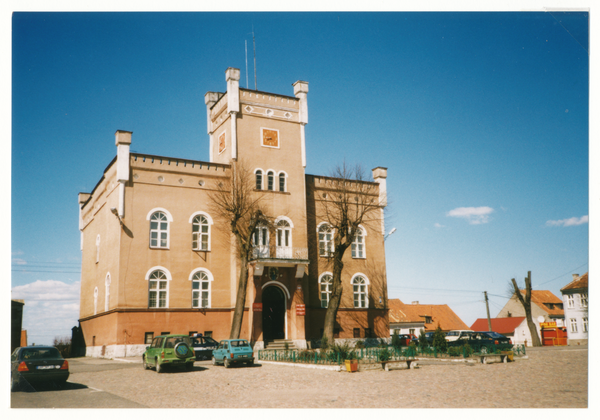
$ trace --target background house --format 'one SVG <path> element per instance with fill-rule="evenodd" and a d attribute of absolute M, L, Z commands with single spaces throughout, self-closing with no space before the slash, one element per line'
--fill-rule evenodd
<path fill-rule="evenodd" d="M 491 318 L 492 331 L 502 334 L 511 339 L 512 344 L 522 344 L 531 345 L 532 341 L 527 322 L 525 317 L 508 317 L 504 318 Z M 472 324 L 471 329 L 474 331 L 488 331 L 489 329 L 487 318 L 479 318 Z"/>
<path fill-rule="evenodd" d="M 389 299 L 389 308 L 390 335 L 396 334 L 414 334 L 418 336 L 421 329 L 425 330 L 425 332 L 434 331 L 439 325 L 443 332 L 454 330 L 469 330 L 468 326 L 452 311 L 448 305 L 419 304 L 419 302 L 414 302 L 410 304 L 405 304 L 399 299 Z"/>
<path fill-rule="evenodd" d="M 567 327 L 568 341 L 568 345 L 577 344 L 588 344 L 588 338 L 589 323 L 588 318 L 588 272 L 583 275 L 573 274 L 573 280 L 561 289 L 565 314 L 565 322 Z"/>
<path fill-rule="evenodd" d="M 532 316 L 533 320 L 537 323 L 542 322 L 556 322 L 557 326 L 564 326 L 564 318 L 563 301 L 557 297 L 551 292 L 547 290 L 532 290 L 531 296 Z M 498 314 L 495 318 L 518 317 L 524 317 L 525 313 L 524 309 L 517 297 L 513 295 Z M 520 290 L 524 297 L 526 292 L 525 290 Z"/>

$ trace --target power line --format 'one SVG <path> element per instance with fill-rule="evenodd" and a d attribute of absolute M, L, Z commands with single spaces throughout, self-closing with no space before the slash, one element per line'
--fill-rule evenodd
<path fill-rule="evenodd" d="M 578 269 L 587 265 L 588 265 L 589 262 L 587 262 L 574 269 L 570 270 L 567 272 L 553 279 L 540 284 L 540 286 L 551 282 L 556 280 Z"/>

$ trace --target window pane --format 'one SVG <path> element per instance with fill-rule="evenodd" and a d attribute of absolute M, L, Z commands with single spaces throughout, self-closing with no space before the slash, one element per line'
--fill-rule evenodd
<path fill-rule="evenodd" d="M 149 307 L 156 307 L 156 293 L 155 291 L 151 291 L 149 294 Z"/>
<path fill-rule="evenodd" d="M 192 284 L 193 291 L 194 290 L 199 290 L 200 286 L 200 283 L 196 281 L 195 280 Z"/>
<path fill-rule="evenodd" d="M 149 288 L 152 289 L 156 289 L 157 282 L 155 281 L 150 281 L 149 284 Z"/>
<path fill-rule="evenodd" d="M 159 294 L 159 307 L 163 308 L 166 307 L 166 291 L 160 291 Z"/>
<path fill-rule="evenodd" d="M 160 281 L 159 283 L 159 287 L 161 290 L 165 290 L 167 287 L 167 282 L 165 281 Z"/>

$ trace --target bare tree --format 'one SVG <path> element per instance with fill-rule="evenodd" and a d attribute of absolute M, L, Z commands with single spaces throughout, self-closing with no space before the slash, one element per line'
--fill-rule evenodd
<path fill-rule="evenodd" d="M 334 327 L 342 296 L 343 288 L 341 277 L 344 265 L 343 258 L 346 251 L 352 244 L 361 225 L 368 225 L 374 223 L 381 223 L 381 211 L 382 207 L 377 184 L 367 181 L 364 170 L 358 165 L 349 168 L 345 162 L 340 166 L 336 167 L 326 182 L 329 191 L 324 195 L 316 205 L 316 215 L 319 220 L 324 220 L 328 225 L 329 231 L 322 235 L 332 235 L 333 246 L 325 245 L 329 248 L 319 250 L 319 255 L 328 254 L 332 267 L 332 284 L 331 295 L 325 316 L 323 338 L 329 343 L 333 343 Z M 327 244 L 327 241 L 319 240 L 319 244 Z"/>
<path fill-rule="evenodd" d="M 230 177 L 226 179 L 217 181 L 214 191 L 209 194 L 212 210 L 218 217 L 229 222 L 231 232 L 235 237 L 240 260 L 238 287 L 235 307 L 230 334 L 231 339 L 239 338 L 241 329 L 245 304 L 249 270 L 248 263 L 253 257 L 253 249 L 252 238 L 255 230 L 260 224 L 268 227 L 271 223 L 271 219 L 261 209 L 260 203 L 264 195 L 254 191 L 254 181 L 252 172 L 245 167 L 241 162 L 232 162 Z"/>
<path fill-rule="evenodd" d="M 533 322 L 531 307 L 531 294 L 532 290 L 531 279 L 531 271 L 528 271 L 528 275 L 525 279 L 525 283 L 526 293 L 524 298 L 514 278 L 510 280 L 512 283 L 511 292 L 515 294 L 517 297 L 524 309 L 526 316 L 528 326 L 532 339 L 532 345 L 535 347 L 539 347 L 542 345 L 540 339 L 538 335 L 536 326 L 534 320 Z"/>

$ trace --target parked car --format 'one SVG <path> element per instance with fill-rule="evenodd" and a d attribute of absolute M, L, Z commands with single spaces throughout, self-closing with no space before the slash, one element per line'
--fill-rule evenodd
<path fill-rule="evenodd" d="M 196 360 L 206 360 L 211 359 L 213 352 L 218 346 L 219 343 L 211 337 L 204 337 L 199 334 L 192 337 L 192 344 L 194 351 Z"/>
<path fill-rule="evenodd" d="M 217 349 L 214 350 L 212 359 L 213 365 L 222 364 L 228 369 L 233 364 L 239 364 L 244 363 L 250 367 L 254 362 L 253 350 L 247 340 L 241 339 L 230 339 L 220 341 Z"/>
<path fill-rule="evenodd" d="M 457 340 L 448 342 L 448 347 L 455 347 L 467 344 L 477 353 L 490 353 L 496 350 L 510 350 L 512 346 L 509 338 L 498 333 L 486 331 L 470 331 L 463 334 L 461 332 L 461 337 Z"/>
<path fill-rule="evenodd" d="M 434 332 L 430 331 L 425 333 L 425 337 L 430 346 L 431 344 L 432 346 L 433 340 Z"/>
<path fill-rule="evenodd" d="M 445 337 L 447 342 L 459 340 L 459 338 L 463 338 L 467 335 L 465 334 L 473 331 L 469 330 L 452 330 L 447 333 Z"/>
<path fill-rule="evenodd" d="M 400 346 L 407 346 L 412 342 L 418 343 L 418 338 L 413 334 L 400 334 L 398 335 L 400 342 Z"/>
<path fill-rule="evenodd" d="M 145 370 L 154 367 L 158 374 L 167 366 L 178 366 L 183 367 L 190 372 L 193 368 L 195 358 L 190 337 L 183 335 L 172 334 L 155 337 L 151 345 L 147 348 L 143 355 L 143 365 Z"/>
<path fill-rule="evenodd" d="M 28 346 L 16 348 L 11 355 L 11 390 L 14 391 L 27 384 L 48 383 L 54 383 L 62 386 L 67 380 L 69 376 L 69 366 L 68 361 L 63 358 L 57 348 L 48 346 Z"/>

